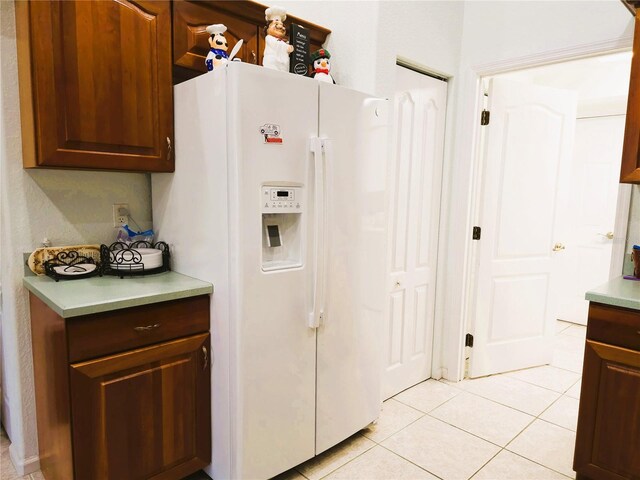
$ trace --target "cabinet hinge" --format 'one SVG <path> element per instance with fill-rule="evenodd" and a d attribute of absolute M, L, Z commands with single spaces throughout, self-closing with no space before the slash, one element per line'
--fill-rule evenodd
<path fill-rule="evenodd" d="M 490 111 L 486 110 L 483 110 L 481 114 L 481 125 L 484 126 L 488 125 L 490 121 Z"/>
<path fill-rule="evenodd" d="M 472 239 L 475 240 L 480 240 L 481 238 L 481 227 L 477 226 L 474 226 L 473 228 L 472 235 Z"/>
<path fill-rule="evenodd" d="M 465 347 L 473 347 L 473 344 L 474 338 L 472 334 L 467 333 L 465 337 Z"/>

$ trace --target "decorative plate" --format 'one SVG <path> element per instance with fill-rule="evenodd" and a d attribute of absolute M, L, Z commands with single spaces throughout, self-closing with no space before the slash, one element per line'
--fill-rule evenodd
<path fill-rule="evenodd" d="M 30 269 L 37 275 L 45 275 L 44 262 L 54 259 L 59 252 L 67 252 L 72 250 L 77 251 L 79 255 L 92 258 L 98 263 L 100 260 L 100 245 L 74 245 L 76 246 L 53 247 L 46 247 L 37 249 L 31 253 L 27 263 Z"/>

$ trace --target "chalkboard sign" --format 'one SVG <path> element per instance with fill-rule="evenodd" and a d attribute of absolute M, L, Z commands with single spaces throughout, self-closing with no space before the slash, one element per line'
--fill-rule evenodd
<path fill-rule="evenodd" d="M 298 75 L 307 76 L 308 72 L 310 36 L 309 31 L 300 25 L 292 23 L 290 31 L 290 43 L 294 48 L 294 49 L 290 57 L 290 72 Z"/>

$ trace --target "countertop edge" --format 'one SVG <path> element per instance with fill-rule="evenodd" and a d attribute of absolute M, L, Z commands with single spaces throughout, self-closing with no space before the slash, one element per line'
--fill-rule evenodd
<path fill-rule="evenodd" d="M 42 301 L 58 315 L 64 318 L 64 309 L 60 308 L 58 305 L 45 295 L 32 284 L 28 280 L 25 276 L 22 281 L 23 286 L 30 292 Z"/>
<path fill-rule="evenodd" d="M 130 296 L 111 300 L 107 299 L 92 303 L 66 306 L 61 300 L 57 302 L 40 289 L 31 280 L 39 278 L 35 276 L 22 278 L 22 283 L 24 287 L 42 301 L 57 314 L 65 319 L 82 316 L 159 303 L 204 295 L 213 295 L 214 288 L 212 284 L 192 277 L 174 272 L 170 274 L 188 278 L 200 284 L 187 288 L 182 287 L 173 290 Z"/>
<path fill-rule="evenodd" d="M 634 310 L 640 310 L 640 281 L 628 280 L 621 276 L 612 279 L 586 292 L 584 298 L 591 302 L 618 307 Z"/>

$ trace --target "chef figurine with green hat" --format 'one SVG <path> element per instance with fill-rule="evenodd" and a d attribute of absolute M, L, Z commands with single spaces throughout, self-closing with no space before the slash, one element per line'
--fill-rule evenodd
<path fill-rule="evenodd" d="M 328 50 L 322 48 L 310 54 L 310 59 L 312 63 L 313 71 L 313 78 L 324 82 L 336 84 L 336 83 L 330 73 L 331 68 L 330 63 L 330 58 L 331 56 Z"/>
<path fill-rule="evenodd" d="M 263 57 L 263 66 L 272 69 L 289 72 L 290 59 L 289 54 L 293 51 L 293 47 L 286 40 L 286 30 L 283 23 L 286 19 L 286 10 L 281 7 L 274 6 L 265 9 L 265 18 L 268 23 L 266 28 L 265 47 Z"/>

